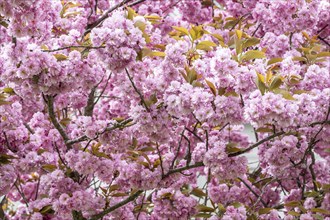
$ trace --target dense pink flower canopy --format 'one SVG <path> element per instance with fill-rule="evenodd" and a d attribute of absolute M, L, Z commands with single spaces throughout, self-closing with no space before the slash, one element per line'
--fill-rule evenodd
<path fill-rule="evenodd" d="M 329 0 L 81 0 L 0 0 L 0 219 L 29 220 L 92 220 L 101 219 L 146 220 L 209 219 L 213 220 L 278 219 L 330 220 L 330 10 Z M 252 165 L 246 155 L 252 151 L 257 152 L 258 161 Z M 246 127 L 251 127 L 255 137 L 253 141 L 246 133 Z"/>

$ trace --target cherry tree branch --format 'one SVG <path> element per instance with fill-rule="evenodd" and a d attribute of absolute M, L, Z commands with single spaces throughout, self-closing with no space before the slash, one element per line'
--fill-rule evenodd
<path fill-rule="evenodd" d="M 100 219 L 111 212 L 125 205 L 130 202 L 135 200 L 143 191 L 144 190 L 138 190 L 138 191 L 131 195 L 129 197 L 122 201 L 110 207 L 102 212 L 91 217 L 89 220 L 96 220 Z"/>
<path fill-rule="evenodd" d="M 163 176 L 163 180 L 164 179 L 172 174 L 179 172 L 180 172 L 191 169 L 192 168 L 203 167 L 204 165 L 204 163 L 202 162 L 196 162 L 195 164 L 189 165 L 182 167 L 170 170 L 168 173 Z"/>
<path fill-rule="evenodd" d="M 139 96 L 141 100 L 142 103 L 147 110 L 148 111 L 150 111 L 147 104 L 146 103 L 144 98 L 142 94 L 138 89 L 135 84 L 132 77 L 130 75 L 127 69 L 125 68 L 126 73 L 135 91 Z"/>
<path fill-rule="evenodd" d="M 105 48 L 105 46 L 100 46 L 96 47 L 90 46 L 74 45 L 70 46 L 69 46 L 58 48 L 46 50 L 40 50 L 43 52 L 54 52 L 62 50 L 71 49 L 83 48 L 86 49 L 98 49 Z"/>
<path fill-rule="evenodd" d="M 108 18 L 110 13 L 114 11 L 119 8 L 133 0 L 124 0 L 122 1 L 116 5 L 107 10 L 101 17 L 94 22 L 88 25 L 87 24 L 86 30 L 83 35 L 84 36 L 85 36 L 92 31 L 91 30 L 101 24 L 104 20 Z"/>
<path fill-rule="evenodd" d="M 69 138 L 63 128 L 60 124 L 56 118 L 54 110 L 54 97 L 52 96 L 46 96 L 45 101 L 46 99 L 48 109 L 48 113 L 51 121 L 54 126 L 58 131 L 66 144 L 66 147 L 67 145 L 68 149 L 71 149 L 71 146 L 68 144 L 67 143 L 69 140 Z"/>
<path fill-rule="evenodd" d="M 236 152 L 228 154 L 228 157 L 232 157 L 240 155 L 245 153 L 251 150 L 268 141 L 274 138 L 282 135 L 286 133 L 284 131 L 280 131 L 282 132 L 279 132 L 269 136 L 268 137 L 261 140 L 247 148 L 241 151 Z"/>
<path fill-rule="evenodd" d="M 108 132 L 114 130 L 118 128 L 121 128 L 134 120 L 130 119 L 127 119 L 123 121 L 115 124 L 113 126 L 105 128 L 102 132 L 97 133 L 96 136 L 97 136 L 106 132 Z M 82 142 L 87 140 L 89 139 L 86 135 L 82 135 L 82 136 L 72 140 L 68 140 L 66 143 L 66 144 L 71 146 L 72 145 L 76 143 Z"/>
<path fill-rule="evenodd" d="M 92 88 L 88 96 L 87 104 L 85 108 L 84 109 L 84 116 L 92 116 L 93 114 L 94 107 L 95 105 L 94 106 L 95 93 L 97 86 L 96 86 Z"/>

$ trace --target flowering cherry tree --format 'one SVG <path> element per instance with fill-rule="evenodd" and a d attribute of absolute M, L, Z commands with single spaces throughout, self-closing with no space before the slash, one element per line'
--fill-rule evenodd
<path fill-rule="evenodd" d="M 0 0 L 0 219 L 35 220 L 52 219 L 56 220 L 137 219 L 141 220 L 212 219 L 236 220 L 247 219 L 305 219 L 330 219 L 330 37 L 330 2 L 325 0 L 76 0 Z M 246 154 L 257 149 L 259 159 L 256 167 L 250 167 Z M 243 130 L 245 126 L 253 126 L 256 141 L 251 141 Z"/>

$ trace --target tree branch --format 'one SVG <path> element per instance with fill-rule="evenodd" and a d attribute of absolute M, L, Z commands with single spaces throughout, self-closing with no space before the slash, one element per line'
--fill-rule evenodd
<path fill-rule="evenodd" d="M 86 36 L 89 32 L 90 34 L 91 30 L 101 24 L 104 20 L 108 18 L 110 13 L 117 9 L 121 7 L 132 0 L 123 0 L 123 1 L 112 7 L 105 12 L 99 19 L 92 23 L 88 25 L 87 24 L 86 30 L 83 35 L 84 36 Z"/>
<path fill-rule="evenodd" d="M 134 89 L 139 96 L 141 100 L 142 103 L 147 110 L 148 111 L 150 111 L 147 105 L 143 96 L 139 90 L 137 88 L 134 82 L 127 69 L 125 68 L 126 73 Z"/>
<path fill-rule="evenodd" d="M 96 47 L 90 46 L 72 45 L 73 46 L 68 46 L 54 49 L 46 50 L 40 50 L 43 52 L 54 52 L 62 50 L 71 49 L 79 48 L 90 49 L 98 49 L 105 48 L 105 46 L 100 46 Z"/>
<path fill-rule="evenodd" d="M 268 141 L 274 138 L 282 135 L 286 133 L 283 131 L 280 132 L 276 133 L 261 140 L 247 148 L 241 151 L 236 152 L 234 153 L 228 154 L 228 157 L 232 157 L 240 155 L 245 153 L 251 150 Z"/>
<path fill-rule="evenodd" d="M 183 167 L 178 168 L 171 170 L 166 174 L 164 175 L 163 179 L 164 179 L 172 174 L 179 172 L 180 172 L 191 169 L 191 168 L 195 168 L 204 166 L 204 163 L 202 162 L 197 162 L 194 164 Z"/>
<path fill-rule="evenodd" d="M 47 96 L 46 101 L 47 101 L 48 111 L 49 116 L 51 121 L 54 126 L 58 131 L 63 139 L 65 143 L 69 150 L 72 147 L 68 144 L 67 143 L 69 140 L 69 138 L 63 128 L 57 120 L 55 115 L 54 108 L 54 97 L 52 96 Z"/>
<path fill-rule="evenodd" d="M 130 202 L 135 200 L 143 191 L 144 190 L 138 190 L 138 191 L 131 195 L 129 197 L 113 206 L 110 207 L 102 212 L 91 217 L 90 220 L 95 220 L 100 219 L 109 213 L 125 205 Z"/>
<path fill-rule="evenodd" d="M 86 107 L 84 109 L 84 116 L 92 116 L 93 114 L 93 110 L 95 105 L 94 104 L 95 92 L 97 87 L 96 86 L 92 88 L 91 91 L 88 96 L 88 99 Z"/>
<path fill-rule="evenodd" d="M 127 124 L 133 121 L 132 119 L 127 119 L 123 121 L 113 125 L 113 126 L 105 128 L 102 132 L 97 133 L 96 136 L 97 136 L 106 132 L 108 132 L 116 129 L 126 125 Z M 76 143 L 82 142 L 88 140 L 89 138 L 85 135 L 82 136 L 72 140 L 67 141 L 67 145 L 71 146 L 72 145 Z"/>

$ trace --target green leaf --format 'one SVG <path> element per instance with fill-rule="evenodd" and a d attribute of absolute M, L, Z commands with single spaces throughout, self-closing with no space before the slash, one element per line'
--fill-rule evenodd
<path fill-rule="evenodd" d="M 248 51 L 243 55 L 241 59 L 243 60 L 241 61 L 246 61 L 254 59 L 259 59 L 264 58 L 266 57 L 264 52 L 255 50 L 251 50 L 249 51 Z"/>
<path fill-rule="evenodd" d="M 273 78 L 270 85 L 269 89 L 272 90 L 279 88 L 283 83 L 282 77 L 278 75 L 274 77 Z"/>
<path fill-rule="evenodd" d="M 3 89 L 3 92 L 11 95 L 14 95 L 15 93 L 13 89 L 14 88 L 7 87 Z"/>
<path fill-rule="evenodd" d="M 311 211 L 314 212 L 323 214 L 328 215 L 330 215 L 330 211 L 325 209 L 319 208 L 312 208 Z"/>
<path fill-rule="evenodd" d="M 132 20 L 133 20 L 133 18 L 137 15 L 135 11 L 130 7 L 127 7 L 127 19 Z"/>
<path fill-rule="evenodd" d="M 211 48 L 217 46 L 214 42 L 210 41 L 203 41 L 199 42 L 196 46 L 196 49 L 201 50 L 209 51 L 213 49 Z"/>
<path fill-rule="evenodd" d="M 281 94 L 283 98 L 287 99 L 288 100 L 296 100 L 290 93 L 289 91 L 282 89 L 275 89 L 272 91 L 276 94 Z"/>
<path fill-rule="evenodd" d="M 298 217 L 300 216 L 300 213 L 293 211 L 288 211 L 287 213 L 290 215 Z"/>
<path fill-rule="evenodd" d="M 256 132 L 263 133 L 273 132 L 273 129 L 266 127 L 260 127 L 262 128 L 258 128 L 256 131 Z"/>
<path fill-rule="evenodd" d="M 216 210 L 214 208 L 203 205 L 199 204 L 201 205 L 197 205 L 196 207 L 199 212 L 212 212 Z"/>
<path fill-rule="evenodd" d="M 47 171 L 50 172 L 52 172 L 57 169 L 57 166 L 52 164 L 45 164 L 41 166 L 43 167 L 42 168 Z"/>
<path fill-rule="evenodd" d="M 210 80 L 209 82 L 206 78 L 205 80 L 210 89 L 214 96 L 215 95 L 216 97 L 216 93 L 217 91 L 214 85 Z"/>
<path fill-rule="evenodd" d="M 237 55 L 241 54 L 243 50 L 242 45 L 242 41 L 239 39 L 235 39 L 235 45 L 236 53 Z"/>
<path fill-rule="evenodd" d="M 329 57 L 330 56 L 330 52 L 326 51 L 328 52 L 321 52 L 317 54 L 317 57 Z"/>
<path fill-rule="evenodd" d="M 319 196 L 319 192 L 315 191 L 311 191 L 309 192 L 305 192 L 304 195 L 306 197 L 315 197 Z"/>
<path fill-rule="evenodd" d="M 267 63 L 267 65 L 270 65 L 276 63 L 284 61 L 283 60 L 283 58 L 279 57 L 274 58 L 270 59 Z"/>
<path fill-rule="evenodd" d="M 113 184 L 115 185 L 110 186 L 109 191 L 112 192 L 117 190 L 121 187 L 117 184 Z"/>
<path fill-rule="evenodd" d="M 304 57 L 296 57 L 298 56 L 292 58 L 293 61 L 298 61 L 307 62 L 307 59 Z"/>
<path fill-rule="evenodd" d="M 302 204 L 301 203 L 300 201 L 291 201 L 289 202 L 284 204 L 284 206 L 291 207 L 296 207 Z"/>
<path fill-rule="evenodd" d="M 146 25 L 144 22 L 140 21 L 136 21 L 134 24 L 134 26 L 138 28 L 143 32 L 145 31 Z"/>
<path fill-rule="evenodd" d="M 15 159 L 15 157 L 10 155 L 4 154 L 0 154 L 0 164 L 7 164 L 11 163 L 11 159 Z"/>
<path fill-rule="evenodd" d="M 244 49 L 249 47 L 254 46 L 260 43 L 260 40 L 257 38 L 254 37 L 247 39 L 243 41 L 242 48 Z"/>
<path fill-rule="evenodd" d="M 263 96 L 267 88 L 265 84 L 265 77 L 261 74 L 257 72 L 257 86 Z"/>
<path fill-rule="evenodd" d="M 209 218 L 213 215 L 206 213 L 199 213 L 194 216 L 196 218 Z"/>
<path fill-rule="evenodd" d="M 64 126 L 65 128 L 69 123 L 70 125 L 71 119 L 70 118 L 63 118 L 60 122 L 60 124 Z"/>
<path fill-rule="evenodd" d="M 174 29 L 179 32 L 185 35 L 189 36 L 189 32 L 186 28 L 182 27 L 173 26 L 173 30 Z"/>
<path fill-rule="evenodd" d="M 150 146 L 146 146 L 148 147 L 145 147 L 141 149 L 139 149 L 139 151 L 146 152 L 151 152 L 155 150 L 155 149 Z"/>
<path fill-rule="evenodd" d="M 165 52 L 157 51 L 153 51 L 148 55 L 150 56 L 165 57 L 166 55 L 166 53 Z"/>
<path fill-rule="evenodd" d="M 242 38 L 243 32 L 240 30 L 235 30 L 236 35 L 239 40 Z"/>
<path fill-rule="evenodd" d="M 194 188 L 191 192 L 191 194 L 196 196 L 200 198 L 206 196 L 206 193 L 202 191 L 202 190 L 198 188 Z"/>
<path fill-rule="evenodd" d="M 200 39 L 206 32 L 203 28 L 204 27 L 200 25 L 198 26 L 193 26 L 189 31 L 189 33 L 193 41 L 196 40 Z"/>
<path fill-rule="evenodd" d="M 260 216 L 261 215 L 264 214 L 268 214 L 272 209 L 273 211 L 273 208 L 260 208 L 258 212 Z"/>
<path fill-rule="evenodd" d="M 41 208 L 39 212 L 44 215 L 46 214 L 50 214 L 54 213 L 54 210 L 52 209 L 52 205 L 46 205 L 48 206 L 43 206 L 45 207 Z"/>
<path fill-rule="evenodd" d="M 58 61 L 62 61 L 67 60 L 68 57 L 66 55 L 62 54 L 54 54 L 54 56 L 57 60 Z"/>
<path fill-rule="evenodd" d="M 119 197 L 128 196 L 128 194 L 123 192 L 119 192 L 114 194 L 110 195 L 113 197 Z"/>

